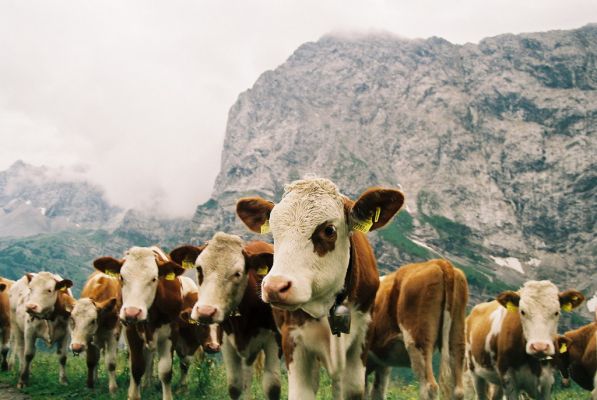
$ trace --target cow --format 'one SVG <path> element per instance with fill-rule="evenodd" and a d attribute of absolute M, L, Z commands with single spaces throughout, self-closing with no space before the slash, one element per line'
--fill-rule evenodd
<path fill-rule="evenodd" d="M 289 399 L 315 399 L 319 384 L 318 366 L 321 362 L 332 379 L 333 391 L 337 398 L 363 398 L 365 389 L 365 367 L 368 351 L 366 337 L 379 280 L 376 260 L 365 233 L 383 227 L 402 207 L 404 200 L 402 192 L 394 189 L 372 188 L 367 190 L 354 202 L 340 193 L 335 184 L 324 178 L 311 178 L 292 182 L 286 186 L 281 201 L 275 204 L 260 197 L 241 198 L 237 203 L 237 215 L 251 231 L 258 233 L 272 232 L 275 256 L 272 267 L 262 281 L 262 299 L 281 311 L 274 313 L 282 336 L 282 346 L 289 377 Z"/>
<path fill-rule="evenodd" d="M 68 384 L 65 369 L 67 357 L 67 349 L 69 337 L 68 324 L 68 319 L 70 315 L 70 307 L 74 299 L 69 289 L 72 285 L 72 281 L 60 277 L 52 273 L 43 271 L 35 274 L 29 273 L 24 276 L 13 285 L 9 292 L 11 307 L 11 314 L 13 342 L 19 361 L 20 368 L 17 388 L 24 388 L 29 382 L 30 366 L 36 351 L 36 341 L 38 337 L 45 340 L 49 347 L 56 343 L 60 368 L 58 381 L 62 384 Z"/>
<path fill-rule="evenodd" d="M 468 297 L 468 287 L 465 274 L 446 260 L 438 259 L 421 263 L 402 266 L 396 271 L 384 277 L 377 292 L 368 338 L 370 346 L 367 368 L 368 373 L 375 372 L 375 379 L 371 398 L 384 400 L 391 367 L 397 366 L 406 367 L 411 366 L 420 383 L 420 399 L 437 399 L 438 386 L 433 373 L 432 357 L 435 347 L 439 348 L 441 353 L 440 376 L 442 398 L 451 398 L 462 399 L 464 395 L 463 376 L 465 349 L 464 327 Z"/>
<path fill-rule="evenodd" d="M 120 260 L 112 257 L 102 257 L 94 260 L 94 267 L 105 274 L 118 276 L 121 283 L 122 305 L 119 311 L 119 320 L 127 326 L 125 330 L 129 353 L 130 379 L 128 393 L 128 400 L 140 400 L 140 386 L 143 375 L 147 372 L 147 376 L 151 376 L 151 370 L 146 371 L 147 365 L 151 365 L 154 350 L 158 352 L 158 372 L 162 387 L 162 399 L 172 400 L 171 382 L 172 378 L 172 333 L 182 307 L 181 281 L 175 278 L 185 272 L 183 268 L 169 259 L 160 248 L 153 247 L 131 247 Z"/>
<path fill-rule="evenodd" d="M 76 355 L 86 350 L 86 360 L 88 371 L 86 385 L 90 388 L 94 388 L 94 382 L 97 378 L 97 367 L 102 349 L 103 350 L 109 379 L 109 391 L 113 394 L 117 391 L 116 374 L 116 361 L 118 341 L 121 330 L 118 314 L 121 304 L 120 284 L 117 278 L 95 271 L 87 280 L 81 292 L 80 299 L 75 302 L 71 312 L 69 323 L 71 331 L 71 351 Z"/>
<path fill-rule="evenodd" d="M 177 324 L 176 337 L 174 341 L 175 345 L 175 350 L 179 357 L 181 371 L 180 386 L 186 387 L 188 371 L 191 362 L 196 352 L 200 349 L 207 353 L 213 354 L 219 352 L 222 339 L 222 329 L 219 324 L 201 325 L 191 318 L 192 309 L 198 298 L 199 290 L 195 282 L 187 276 L 180 276 L 177 278 L 181 281 L 183 301 L 182 309 Z"/>
<path fill-rule="evenodd" d="M 9 295 L 8 292 L 15 281 L 0 277 L 0 370 L 5 371 L 9 369 L 8 358 L 9 345 L 11 328 Z"/>
<path fill-rule="evenodd" d="M 265 353 L 265 367 L 262 379 L 263 390 L 268 399 L 280 399 L 280 384 L 279 337 L 270 306 L 262 302 L 258 294 L 262 276 L 272 264 L 273 254 L 273 245 L 260 241 L 246 243 L 238 236 L 217 232 L 206 246 L 181 246 L 170 253 L 171 258 L 180 263 L 189 262 L 194 263 L 202 280 L 199 298 L 192 310 L 191 318 L 205 324 L 221 324 L 224 331 L 222 350 L 227 376 L 228 391 L 232 399 L 242 398 L 251 385 L 252 367 L 261 350 Z"/>
<path fill-rule="evenodd" d="M 474 307 L 466 321 L 467 361 L 477 395 L 479 399 L 486 399 L 489 385 L 496 385 L 494 398 L 500 398 L 503 394 L 509 400 L 517 399 L 522 391 L 534 398 L 550 398 L 555 366 L 552 360 L 558 350 L 556 343 L 557 327 L 561 311 L 570 311 L 580 305 L 584 299 L 583 294 L 575 290 L 569 290 L 559 293 L 557 287 L 549 281 L 527 281 L 518 292 L 510 291 L 501 292 L 494 301 L 480 304 Z"/>
<path fill-rule="evenodd" d="M 597 400 L 597 312 L 596 310 L 595 320 L 592 322 L 577 329 L 565 332 L 564 336 L 570 341 L 565 349 L 561 349 L 562 355 L 565 359 L 561 368 L 562 375 L 566 378 L 570 377 L 580 386 L 586 390 L 591 391 L 592 400 Z"/>

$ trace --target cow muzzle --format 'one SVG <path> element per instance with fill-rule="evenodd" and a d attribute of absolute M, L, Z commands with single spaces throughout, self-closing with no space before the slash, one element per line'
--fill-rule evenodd
<path fill-rule="evenodd" d="M 275 275 L 266 277 L 262 284 L 262 297 L 264 302 L 269 303 L 273 303 L 277 305 L 291 305 L 291 298 L 293 291 L 292 281 L 282 276 L 277 276 Z"/>
<path fill-rule="evenodd" d="M 211 324 L 215 322 L 214 319 L 217 313 L 218 309 L 210 305 L 199 305 L 194 308 L 191 318 L 196 320 L 203 324 Z"/>
<path fill-rule="evenodd" d="M 127 324 L 131 324 L 136 323 L 141 321 L 141 317 L 142 311 L 140 308 L 134 307 L 127 307 L 125 308 L 124 309 L 124 322 Z"/>
<path fill-rule="evenodd" d="M 71 347 L 71 351 L 75 354 L 79 354 L 85 350 L 85 345 L 81 343 L 72 343 L 70 347 Z"/>
<path fill-rule="evenodd" d="M 216 342 L 210 342 L 208 343 L 207 343 L 203 346 L 206 353 L 211 354 L 218 353 L 220 350 L 220 344 Z"/>
<path fill-rule="evenodd" d="M 541 359 L 552 356 L 554 355 L 554 351 L 549 342 L 545 342 L 537 341 L 538 342 L 533 342 L 528 345 L 530 350 L 529 354 L 534 357 Z"/>

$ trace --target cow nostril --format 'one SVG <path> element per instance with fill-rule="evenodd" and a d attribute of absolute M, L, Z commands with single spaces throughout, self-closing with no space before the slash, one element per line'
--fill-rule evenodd
<path fill-rule="evenodd" d="M 291 281 L 289 281 L 279 289 L 280 294 L 281 293 L 284 293 L 288 291 L 291 287 L 292 285 Z"/>

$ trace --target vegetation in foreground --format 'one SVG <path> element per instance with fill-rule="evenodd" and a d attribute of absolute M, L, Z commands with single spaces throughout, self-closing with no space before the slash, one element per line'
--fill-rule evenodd
<path fill-rule="evenodd" d="M 58 383 L 57 359 L 55 355 L 47 352 L 39 351 L 33 361 L 30 385 L 22 391 L 33 399 L 86 399 L 101 400 L 126 399 L 128 384 L 128 368 L 124 351 L 119 354 L 117 373 L 118 391 L 114 397 L 110 396 L 107 387 L 107 378 L 104 365 L 100 365 L 99 378 L 95 389 L 88 389 L 85 384 L 87 371 L 85 357 L 69 357 L 67 365 L 69 383 L 66 387 Z M 175 358 L 173 385 L 176 400 L 198 399 L 223 400 L 228 398 L 224 367 L 219 357 L 207 357 L 193 365 L 189 372 L 188 389 L 184 390 L 178 386 L 179 374 L 178 362 Z M 393 379 L 390 385 L 387 398 L 397 400 L 414 400 L 418 398 L 418 387 L 408 369 L 397 369 L 399 375 Z M 556 389 L 554 400 L 572 399 L 588 399 L 589 393 L 575 386 L 571 389 Z M 161 389 L 155 370 L 153 386 L 142 391 L 143 399 L 161 399 Z M 330 381 L 322 371 L 318 399 L 325 400 L 332 398 Z M 15 385 L 17 378 L 16 371 L 0 372 L 0 383 Z M 263 399 L 259 376 L 255 375 L 251 390 L 253 399 Z M 287 378 L 285 369 L 282 369 L 283 381 L 282 398 L 287 398 Z"/>

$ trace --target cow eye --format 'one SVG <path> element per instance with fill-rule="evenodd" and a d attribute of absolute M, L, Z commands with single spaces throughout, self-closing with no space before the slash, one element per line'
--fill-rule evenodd
<path fill-rule="evenodd" d="M 241 277 L 241 273 L 237 271 L 238 272 L 235 272 L 233 276 L 236 278 L 240 278 Z"/>
<path fill-rule="evenodd" d="M 559 311 L 557 311 L 553 314 L 556 316 L 560 315 L 559 314 Z"/>
<path fill-rule="evenodd" d="M 336 233 L 336 228 L 335 226 L 330 224 L 331 225 L 327 225 L 324 229 L 324 234 L 329 238 L 333 237 Z"/>
<path fill-rule="evenodd" d="M 152 280 L 152 282 L 156 282 L 157 280 L 157 279 L 155 276 Z"/>
<path fill-rule="evenodd" d="M 521 310 L 521 315 L 525 316 L 526 314 L 527 313 L 523 310 Z"/>
<path fill-rule="evenodd" d="M 47 292 L 50 293 L 53 291 L 51 289 L 47 289 Z"/>

